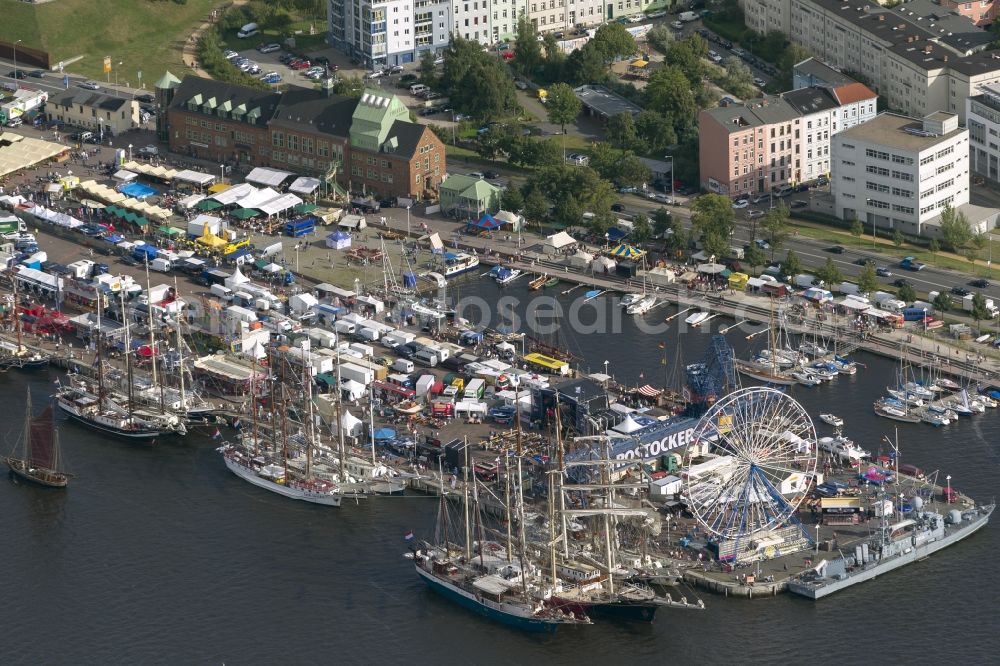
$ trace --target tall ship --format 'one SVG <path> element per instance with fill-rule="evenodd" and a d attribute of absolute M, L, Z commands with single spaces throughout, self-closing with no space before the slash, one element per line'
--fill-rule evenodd
<path fill-rule="evenodd" d="M 24 427 L 24 431 L 20 440 L 18 449 L 3 459 L 14 474 L 33 483 L 49 487 L 63 488 L 67 486 L 71 475 L 62 470 L 58 433 L 55 423 L 54 411 L 51 404 L 47 405 L 45 410 L 35 418 L 32 414 L 32 404 L 29 390 L 27 398 Z"/>
<path fill-rule="evenodd" d="M 236 476 L 256 486 L 288 498 L 327 506 L 340 507 L 343 497 L 342 489 L 333 481 L 317 476 L 312 462 L 315 437 L 312 408 L 311 381 L 305 380 L 302 387 L 308 392 L 305 400 L 308 411 L 300 444 L 294 447 L 294 440 L 288 431 L 287 405 L 284 382 L 280 387 L 279 413 L 272 407 L 270 436 L 265 437 L 258 416 L 258 395 L 252 379 L 250 388 L 252 428 L 249 433 L 240 432 L 236 442 L 223 444 L 218 450 L 222 455 L 225 465 Z M 272 373 L 269 395 L 276 395 Z M 293 453 L 292 448 L 296 451 L 303 451 L 304 455 Z"/>
<path fill-rule="evenodd" d="M 48 366 L 50 359 L 48 355 L 40 351 L 30 349 L 23 344 L 23 323 L 18 288 L 18 282 L 17 278 L 12 278 L 14 288 L 12 298 L 11 311 L 14 318 L 14 326 L 16 334 L 16 344 L 12 345 L 6 341 L 0 341 L 0 368 L 4 369 L 11 368 L 16 368 L 24 370 L 39 370 Z"/>
<path fill-rule="evenodd" d="M 920 560 L 973 534 L 987 524 L 996 504 L 977 506 L 963 510 L 953 509 L 943 515 L 934 511 L 923 510 L 923 500 L 919 496 L 912 499 L 914 517 L 890 524 L 884 516 L 878 531 L 869 541 L 855 546 L 854 551 L 832 560 L 825 560 L 788 582 L 788 589 L 792 592 L 815 600 L 877 577 L 895 569 Z"/>

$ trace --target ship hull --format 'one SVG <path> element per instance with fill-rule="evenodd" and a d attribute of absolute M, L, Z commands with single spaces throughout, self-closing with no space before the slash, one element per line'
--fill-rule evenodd
<path fill-rule="evenodd" d="M 431 589 L 443 597 L 469 610 L 489 619 L 523 631 L 539 633 L 554 633 L 560 624 L 532 617 L 526 617 L 489 606 L 479 601 L 475 595 L 435 576 L 418 565 L 414 568 Z"/>
<path fill-rule="evenodd" d="M 596 601 L 592 602 L 573 599 L 565 599 L 554 595 L 548 602 L 551 607 L 578 615 L 586 615 L 592 618 L 600 618 L 624 621 L 652 623 L 661 604 L 651 602 L 631 602 L 624 600 L 618 602 L 606 601 Z"/>
<path fill-rule="evenodd" d="M 50 470 L 31 470 L 24 460 L 9 457 L 4 459 L 5 463 L 9 466 L 11 473 L 25 480 L 41 486 L 55 488 L 65 488 L 68 484 L 69 477 L 68 475 Z"/>
<path fill-rule="evenodd" d="M 992 510 L 978 516 L 967 525 L 937 540 L 914 547 L 889 559 L 883 560 L 874 565 L 853 573 L 845 578 L 820 584 L 812 584 L 800 581 L 789 581 L 788 586 L 789 591 L 814 600 L 820 599 L 857 584 L 872 580 L 879 576 L 929 556 L 972 535 L 988 523 Z"/>
<path fill-rule="evenodd" d="M 68 409 L 60 403 L 58 403 L 63 412 L 67 414 L 71 419 L 92 429 L 121 438 L 133 441 L 150 441 L 156 438 L 172 434 L 168 431 L 139 429 L 133 430 L 128 430 L 101 423 Z"/>
<path fill-rule="evenodd" d="M 273 482 L 259 476 L 249 469 L 225 457 L 224 458 L 227 468 L 237 476 L 254 485 L 288 498 L 326 506 L 340 507 L 342 498 L 339 494 L 333 495 L 322 493 L 315 493 Z"/>

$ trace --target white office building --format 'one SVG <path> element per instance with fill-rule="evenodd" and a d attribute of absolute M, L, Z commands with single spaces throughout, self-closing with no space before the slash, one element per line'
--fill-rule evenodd
<path fill-rule="evenodd" d="M 969 156 L 972 173 L 995 182 L 1000 182 L 1000 85 L 992 84 L 980 87 L 979 94 L 968 98 L 966 102 L 966 123 L 969 131 L 970 143 L 970 152 Z"/>
<path fill-rule="evenodd" d="M 451 2 L 430 0 L 328 0 L 328 31 L 330 44 L 346 52 L 368 69 L 405 64 L 418 61 L 423 51 L 430 50 L 436 52 L 447 46 L 452 27 Z"/>
<path fill-rule="evenodd" d="M 958 115 L 938 111 L 921 120 L 884 112 L 870 121 L 838 133 L 832 138 L 832 190 L 836 215 L 845 220 L 860 219 L 867 228 L 897 229 L 906 234 L 936 236 L 941 214 L 945 207 L 950 206 L 965 213 L 976 232 L 992 228 L 997 212 L 969 205 L 969 132 L 958 124 Z"/>

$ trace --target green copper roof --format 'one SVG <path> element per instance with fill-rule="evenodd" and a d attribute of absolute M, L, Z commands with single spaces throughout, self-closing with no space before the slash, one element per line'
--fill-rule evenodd
<path fill-rule="evenodd" d="M 155 89 L 168 89 L 173 88 L 180 84 L 180 80 L 167 70 L 154 84 Z"/>

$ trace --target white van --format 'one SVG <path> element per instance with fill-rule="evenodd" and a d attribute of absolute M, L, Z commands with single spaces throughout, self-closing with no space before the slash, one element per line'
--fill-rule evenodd
<path fill-rule="evenodd" d="M 409 91 L 411 95 L 418 96 L 425 93 L 430 91 L 429 86 L 422 84 L 414 84 L 409 87 Z"/>
<path fill-rule="evenodd" d="M 414 362 L 408 359 L 399 358 L 393 361 L 391 368 L 395 371 L 402 373 L 409 374 L 414 371 Z"/>
<path fill-rule="evenodd" d="M 210 293 L 214 296 L 226 302 L 230 302 L 233 298 L 233 290 L 221 284 L 213 284 L 210 288 Z"/>
<path fill-rule="evenodd" d="M 237 33 L 237 37 L 242 39 L 250 37 L 259 34 L 259 27 L 257 23 L 250 22 L 252 23 L 245 24 Z"/>
<path fill-rule="evenodd" d="M 439 361 L 437 354 L 433 351 L 426 349 L 421 349 L 414 355 L 413 360 L 423 365 L 430 367 L 435 367 Z"/>

